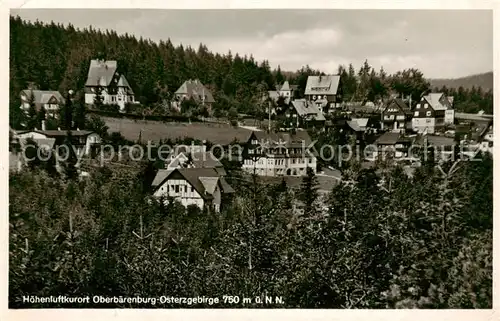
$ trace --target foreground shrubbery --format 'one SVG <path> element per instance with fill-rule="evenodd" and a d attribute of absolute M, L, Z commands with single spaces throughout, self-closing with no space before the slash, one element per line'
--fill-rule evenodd
<path fill-rule="evenodd" d="M 32 170 L 10 176 L 10 228 L 9 307 L 24 307 L 20 300 L 23 295 L 56 296 L 114 295 L 119 296 L 209 296 L 236 295 L 253 298 L 261 295 L 282 296 L 286 304 L 276 307 L 371 308 L 492 308 L 492 159 L 487 157 L 484 161 L 464 164 L 446 178 L 440 171 L 423 167 L 411 181 L 398 168 L 385 174 L 383 187 L 378 186 L 379 178 L 375 172 L 365 170 L 358 173 L 355 186 L 336 186 L 329 196 L 327 213 L 315 207 L 317 193 L 303 193 L 314 184 L 314 177 L 304 181 L 302 190 L 294 194 L 305 203 L 306 212 L 301 215 L 294 214 L 292 192 L 284 185 L 262 187 L 256 183 L 238 186 L 240 197 L 220 214 L 204 212 L 192 207 L 185 209 L 175 203 L 165 206 L 147 202 L 141 182 L 134 176 L 101 170 L 95 173 L 91 181 L 77 183 L 49 177 L 43 170 Z M 267 306 L 253 303 L 252 307 Z"/>

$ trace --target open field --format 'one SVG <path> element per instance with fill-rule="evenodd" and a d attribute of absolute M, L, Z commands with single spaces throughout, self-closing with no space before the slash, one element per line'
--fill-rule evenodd
<path fill-rule="evenodd" d="M 172 139 L 188 137 L 201 140 L 206 140 L 215 144 L 227 145 L 236 139 L 241 142 L 246 141 L 251 133 L 248 129 L 233 127 L 227 124 L 201 123 L 166 123 L 155 121 L 132 120 L 128 119 L 102 117 L 109 129 L 108 132 L 120 132 L 127 140 L 136 141 L 141 137 L 141 141 L 145 142 L 149 140 L 153 142 L 157 142 L 161 139 Z"/>

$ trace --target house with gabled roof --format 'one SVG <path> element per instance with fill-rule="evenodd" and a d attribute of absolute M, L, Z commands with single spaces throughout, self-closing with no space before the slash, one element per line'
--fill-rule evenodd
<path fill-rule="evenodd" d="M 165 161 L 165 169 L 190 168 L 212 168 L 216 170 L 221 176 L 225 176 L 226 172 L 222 163 L 210 151 L 206 152 L 206 146 L 197 146 L 195 145 L 191 146 L 181 145 L 169 154 Z"/>
<path fill-rule="evenodd" d="M 219 212 L 222 206 L 223 200 L 235 192 L 234 190 L 227 182 L 214 168 L 178 168 L 171 170 L 159 170 L 152 183 L 153 191 L 153 196 L 158 199 L 162 198 L 166 201 L 171 198 L 177 200 L 184 206 L 195 205 L 202 209 L 207 208 Z"/>
<path fill-rule="evenodd" d="M 130 103 L 136 103 L 134 96 L 134 92 L 126 78 L 118 69 L 117 61 L 113 60 L 103 61 L 105 60 L 91 60 L 86 83 L 85 86 L 85 104 L 94 105 L 96 95 L 101 91 L 100 94 L 103 100 L 103 104 L 109 104 L 118 105 L 122 112 L 125 108 L 125 104 Z"/>
<path fill-rule="evenodd" d="M 62 95 L 58 91 L 40 90 L 29 88 L 21 91 L 20 96 L 21 100 L 21 104 L 20 108 L 27 114 L 31 103 L 33 103 L 37 112 L 44 108 L 46 112 L 46 116 L 54 118 L 58 118 L 58 114 L 61 107 L 65 104 L 65 100 Z"/>
<path fill-rule="evenodd" d="M 413 111 L 412 126 L 413 130 L 422 133 L 427 133 L 431 134 L 444 127 L 445 125 L 454 123 L 454 112 L 452 104 L 447 96 L 442 93 L 430 93 L 430 94 L 423 96 L 419 102 L 416 105 Z"/>
<path fill-rule="evenodd" d="M 340 75 L 326 75 L 322 76 L 308 76 L 306 87 L 304 92 L 306 100 L 310 101 L 315 104 L 320 111 L 325 113 L 334 108 L 339 107 L 342 101 L 342 92 Z"/>
<path fill-rule="evenodd" d="M 381 114 L 381 130 L 389 130 L 399 132 L 403 132 L 406 130 L 407 126 L 411 125 L 411 116 L 412 116 L 410 108 L 402 99 L 398 98 L 391 98 L 386 104 Z"/>
<path fill-rule="evenodd" d="M 189 79 L 182 84 L 173 95 L 178 103 L 173 106 L 179 110 L 180 110 L 180 103 L 184 100 L 188 99 L 192 99 L 198 103 L 205 106 L 210 113 L 212 105 L 215 101 L 211 92 L 197 79 L 193 80 Z"/>
<path fill-rule="evenodd" d="M 321 111 L 317 107 L 315 104 L 305 99 L 297 99 L 292 101 L 292 106 L 291 111 L 292 111 L 288 117 L 292 117 L 296 119 L 296 127 L 301 127 L 301 126 L 311 122 L 316 123 L 324 123 L 326 119 Z"/>
<path fill-rule="evenodd" d="M 374 143 L 376 150 L 371 153 L 370 157 L 380 158 L 384 159 L 386 157 L 397 159 L 406 159 L 409 155 L 409 150 L 411 146 L 413 139 L 409 137 L 405 137 L 402 133 L 398 132 L 386 132 L 376 139 Z"/>

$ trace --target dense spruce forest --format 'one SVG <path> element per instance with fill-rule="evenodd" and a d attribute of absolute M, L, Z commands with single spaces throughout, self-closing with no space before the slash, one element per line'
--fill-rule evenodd
<path fill-rule="evenodd" d="M 286 79 L 298 86 L 298 97 L 302 96 L 309 75 L 325 74 L 326 72 L 310 68 L 304 61 L 304 67 L 294 72 L 282 72 L 279 67 L 273 70 L 267 61 L 258 62 L 251 56 L 242 56 L 229 51 L 225 54 L 213 53 L 202 43 L 197 49 L 187 46 L 174 46 L 168 38 L 158 43 L 126 34 L 120 35 L 113 31 L 97 30 L 91 27 L 80 30 L 71 25 L 65 26 L 53 23 L 27 22 L 18 17 L 10 17 L 10 87 L 11 107 L 19 106 L 19 92 L 33 82 L 42 90 L 58 90 L 63 94 L 71 89 L 81 94 L 85 84 L 90 61 L 97 58 L 117 60 L 119 68 L 126 76 L 135 92 L 136 98 L 146 107 L 171 99 L 172 95 L 185 80 L 198 79 L 212 91 L 216 102 L 213 108 L 215 113 L 227 115 L 232 108 L 238 112 L 254 115 L 261 113 L 265 107 L 262 102 L 263 95 Z M 414 102 L 432 88 L 420 70 L 412 68 L 391 74 L 386 73 L 383 68 L 377 71 L 366 61 L 357 69 L 353 65 L 339 66 L 337 71 L 329 71 L 341 75 L 343 92 L 345 101 L 379 101 L 388 97 L 391 92 L 412 97 Z M 445 90 L 454 97 L 457 111 L 476 112 L 483 110 L 490 114 L 493 110 L 492 90 L 487 91 L 475 87 L 470 89 Z"/>

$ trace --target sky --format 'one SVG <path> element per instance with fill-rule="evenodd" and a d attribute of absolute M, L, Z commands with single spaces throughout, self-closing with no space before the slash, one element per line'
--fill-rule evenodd
<path fill-rule="evenodd" d="M 281 70 L 295 71 L 306 65 L 327 73 L 336 73 L 339 64 L 347 65 L 352 62 L 357 70 L 366 59 L 377 71 L 381 66 L 389 73 L 409 68 L 419 68 L 427 78 L 456 78 L 493 70 L 493 13 L 487 10 L 345 10 L 338 9 L 292 10 L 283 9 L 267 10 L 212 10 L 122 9 L 11 9 L 11 15 L 17 15 L 26 20 L 72 24 L 76 27 L 83 28 L 92 25 L 94 29 L 114 30 L 119 34 L 126 33 L 156 41 L 169 39 L 175 44 L 190 45 L 196 49 L 201 41 L 213 52 L 226 53 L 230 50 L 233 54 L 252 55 L 258 61 L 267 59 L 273 69 L 280 65 Z"/>

